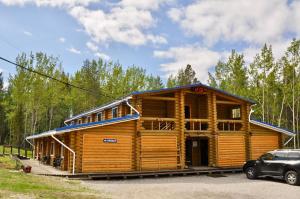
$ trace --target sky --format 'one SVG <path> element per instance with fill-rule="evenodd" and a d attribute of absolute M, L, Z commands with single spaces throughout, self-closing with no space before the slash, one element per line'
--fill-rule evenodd
<path fill-rule="evenodd" d="M 265 43 L 271 44 L 276 58 L 280 58 L 292 39 L 300 37 L 300 0 L 294 0 L 158 0 L 38 0 L 0 0 L 0 56 L 13 61 L 20 52 L 44 52 L 59 58 L 65 71 L 71 74 L 80 68 L 84 60 L 101 58 L 108 61 L 112 60 L 120 63 L 125 67 L 135 65 L 145 68 L 149 74 L 160 75 L 165 81 L 169 74 L 173 74 L 190 63 L 197 73 L 197 77 L 201 82 L 206 83 L 208 78 L 208 71 L 214 71 L 214 67 L 219 60 L 225 60 L 229 55 L 232 49 L 244 54 L 246 63 L 250 63 L 254 57 Z M 9 74 L 14 74 L 15 70 L 13 66 L 0 61 L 0 72 L 2 71 L 6 82 Z"/>

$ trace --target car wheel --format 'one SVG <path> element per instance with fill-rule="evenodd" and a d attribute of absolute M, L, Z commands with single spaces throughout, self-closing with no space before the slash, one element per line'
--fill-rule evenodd
<path fill-rule="evenodd" d="M 246 170 L 246 175 L 248 179 L 256 179 L 257 177 L 256 169 L 253 167 L 248 167 Z"/>
<path fill-rule="evenodd" d="M 290 171 L 286 172 L 285 176 L 285 180 L 288 184 L 293 185 L 298 185 L 300 183 L 299 174 L 298 176 L 297 172 L 293 171 Z"/>

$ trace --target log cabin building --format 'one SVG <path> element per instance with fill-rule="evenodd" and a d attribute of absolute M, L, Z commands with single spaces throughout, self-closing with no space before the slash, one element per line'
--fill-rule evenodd
<path fill-rule="evenodd" d="M 186 86 L 141 92 L 135 92 L 119 100 L 74 116 L 65 121 L 66 126 L 42 133 L 27 137 L 35 147 L 35 158 L 46 163 L 74 173 L 91 173 L 114 172 L 145 171 L 185 169 L 189 167 L 215 167 L 226 168 L 241 167 L 246 160 L 255 159 L 267 151 L 283 147 L 283 143 L 290 137 L 295 136 L 292 132 L 264 123 L 256 121 L 250 119 L 251 107 L 256 102 L 201 84 L 195 84 Z"/>

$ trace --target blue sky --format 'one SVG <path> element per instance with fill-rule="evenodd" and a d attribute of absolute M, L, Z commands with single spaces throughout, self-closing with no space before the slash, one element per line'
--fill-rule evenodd
<path fill-rule="evenodd" d="M 130 0 L 0 0 L 0 55 L 13 61 L 20 52 L 37 52 L 41 51 L 60 58 L 65 71 L 72 73 L 80 68 L 85 59 L 96 59 L 100 57 L 107 60 L 118 61 L 125 66 L 136 65 L 146 68 L 148 73 L 159 75 L 164 78 L 191 63 L 202 83 L 207 81 L 207 72 L 212 70 L 217 61 L 226 59 L 232 49 L 237 49 L 240 53 L 244 53 L 246 62 L 249 63 L 264 43 L 272 44 L 275 57 L 279 58 L 283 53 L 291 39 L 300 35 L 300 1 L 270 0 L 255 0 L 251 1 L 241 0 L 216 1 L 212 0 L 191 0 L 187 1 L 173 0 L 147 0 L 141 1 Z M 6 79 L 9 73 L 14 73 L 14 67 L 0 61 L 0 68 Z"/>

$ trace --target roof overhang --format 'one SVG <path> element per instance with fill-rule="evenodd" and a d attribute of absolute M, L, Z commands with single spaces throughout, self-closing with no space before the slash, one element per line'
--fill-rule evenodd
<path fill-rule="evenodd" d="M 92 128 L 104 126 L 119 123 L 131 121 L 139 119 L 139 115 L 137 114 L 133 115 L 128 115 L 123 117 L 110 119 L 111 120 L 104 120 L 104 121 L 88 123 L 84 124 L 67 126 L 59 128 L 49 131 L 34 135 L 26 137 L 26 139 L 34 139 L 52 136 L 53 135 L 58 135 L 70 132 Z"/>
<path fill-rule="evenodd" d="M 290 136 L 295 136 L 295 133 L 292 132 L 282 128 L 275 126 L 274 126 L 270 124 L 259 121 L 254 120 L 250 120 L 250 123 L 253 124 L 263 127 L 264 127 L 268 129 L 276 131 Z"/>

